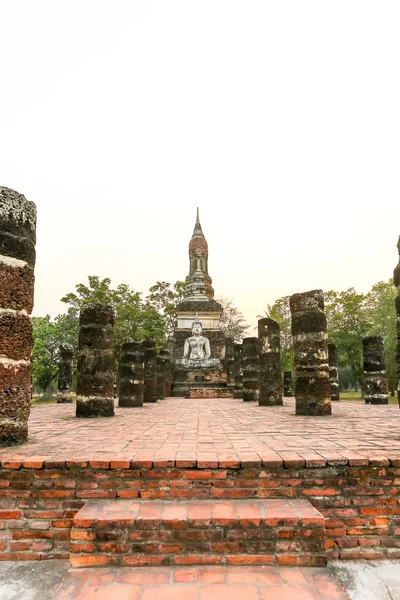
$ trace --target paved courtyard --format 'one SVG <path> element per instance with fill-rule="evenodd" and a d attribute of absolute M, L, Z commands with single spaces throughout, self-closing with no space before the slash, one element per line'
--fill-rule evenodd
<path fill-rule="evenodd" d="M 211 463 L 213 467 L 225 462 L 271 461 L 297 465 L 362 464 L 367 460 L 381 457 L 400 458 L 400 412 L 397 405 L 375 406 L 352 402 L 334 403 L 332 416 L 320 417 L 295 416 L 294 411 L 294 399 L 284 399 L 284 407 L 261 407 L 256 404 L 230 399 L 189 400 L 178 398 L 169 398 L 154 404 L 148 404 L 141 408 L 128 409 L 116 408 L 116 417 L 99 419 L 75 419 L 75 405 L 40 405 L 32 407 L 29 423 L 29 441 L 25 445 L 0 450 L 0 459 L 4 461 L 10 458 L 22 460 L 35 456 L 41 459 L 66 461 L 71 459 L 113 461 L 147 460 L 161 463 L 166 460 L 171 462 L 188 461 Z"/>

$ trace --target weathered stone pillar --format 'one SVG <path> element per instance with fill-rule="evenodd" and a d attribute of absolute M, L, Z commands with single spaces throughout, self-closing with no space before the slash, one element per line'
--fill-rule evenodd
<path fill-rule="evenodd" d="M 81 310 L 79 322 L 80 327 L 79 334 L 79 354 L 77 366 L 78 373 L 77 386 L 76 416 L 84 418 L 95 417 L 109 417 L 114 416 L 114 375 L 115 371 L 114 352 L 114 335 L 113 331 L 114 319 L 114 312 L 112 306 L 99 303 L 88 303 Z"/>
<path fill-rule="evenodd" d="M 396 310 L 397 314 L 397 322 L 396 327 L 397 335 L 396 358 L 397 368 L 398 388 L 397 386 L 398 402 L 400 408 L 400 236 L 397 245 L 399 256 L 399 260 L 398 264 L 394 270 L 394 284 L 397 288 L 397 295 L 395 301 Z"/>
<path fill-rule="evenodd" d="M 384 349 L 383 338 L 380 336 L 363 337 L 363 366 L 364 370 L 363 391 L 363 396 L 366 404 L 388 404 L 388 388 L 384 358 Z"/>
<path fill-rule="evenodd" d="M 144 396 L 144 354 L 141 344 L 137 342 L 128 342 L 121 345 L 121 352 L 119 378 L 119 407 L 139 407 L 143 406 Z"/>
<path fill-rule="evenodd" d="M 156 343 L 150 340 L 143 340 L 142 345 L 144 352 L 144 402 L 157 402 L 157 391 L 158 387 L 157 376 L 157 366 Z"/>
<path fill-rule="evenodd" d="M 164 349 L 160 351 L 160 355 L 164 358 L 165 363 L 164 382 L 164 397 L 171 397 L 172 393 L 172 372 L 171 357 L 170 353 L 168 349 Z"/>
<path fill-rule="evenodd" d="M 227 338 L 225 346 L 225 364 L 227 372 L 227 385 L 232 391 L 234 387 L 234 342 L 233 338 Z"/>
<path fill-rule="evenodd" d="M 242 354 L 243 344 L 239 343 L 235 343 L 234 346 L 234 399 L 243 399 L 243 382 L 242 359 Z"/>
<path fill-rule="evenodd" d="M 295 387 L 296 409 L 296 414 L 315 416 L 331 414 L 327 335 L 327 323 L 324 311 L 324 299 L 322 290 L 313 290 L 308 292 L 291 295 L 290 300 L 290 307 L 292 318 L 292 327 L 294 358 L 294 365 L 296 377 Z"/>
<path fill-rule="evenodd" d="M 282 380 L 280 350 L 280 327 L 277 322 L 269 318 L 262 318 L 258 322 L 259 360 L 259 406 L 265 406 L 282 405 Z"/>
<path fill-rule="evenodd" d="M 243 340 L 242 358 L 243 372 L 243 401 L 254 401 L 258 402 L 259 398 L 259 362 L 258 341 L 258 337 L 248 337 Z"/>
<path fill-rule="evenodd" d="M 165 399 L 166 375 L 167 365 L 167 359 L 163 353 L 161 350 L 157 359 L 157 400 L 161 400 Z"/>
<path fill-rule="evenodd" d="M 72 372 L 73 350 L 69 345 L 64 345 L 59 347 L 58 382 L 58 386 L 57 403 L 73 403 L 72 392 Z"/>
<path fill-rule="evenodd" d="M 33 307 L 36 230 L 36 206 L 22 195 L 6 187 L 0 187 L 0 445 L 20 444 L 28 439 L 28 419 L 30 410 L 32 387 L 32 368 L 31 364 L 32 342 L 32 327 L 29 315 Z"/>
<path fill-rule="evenodd" d="M 293 394 L 292 371 L 287 371 L 285 373 L 284 371 L 283 384 L 283 393 L 284 397 L 291 397 L 295 394 Z"/>
<path fill-rule="evenodd" d="M 328 352 L 329 372 L 329 376 L 331 395 L 331 401 L 340 401 L 339 379 L 338 372 L 338 367 L 337 348 L 335 344 L 328 344 Z"/>

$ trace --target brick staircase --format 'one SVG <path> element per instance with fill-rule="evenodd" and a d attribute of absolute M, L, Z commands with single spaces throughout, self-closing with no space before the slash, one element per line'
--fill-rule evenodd
<path fill-rule="evenodd" d="M 201 500 L 179 501 L 131 500 L 90 501 L 75 514 L 70 540 L 70 554 L 72 566 L 77 567 L 111 565 L 128 566 L 177 565 L 273 565 L 322 566 L 326 565 L 324 516 L 306 500 L 256 500 L 207 501 Z"/>

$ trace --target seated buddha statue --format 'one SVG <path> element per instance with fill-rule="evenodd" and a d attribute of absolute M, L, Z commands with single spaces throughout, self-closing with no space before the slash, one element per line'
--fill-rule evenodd
<path fill-rule="evenodd" d="M 220 359 L 211 358 L 211 351 L 209 339 L 202 335 L 202 324 L 196 315 L 196 318 L 192 325 L 192 336 L 185 340 L 183 358 L 176 361 L 176 365 L 181 365 L 187 367 L 194 368 L 215 367 L 220 365 Z"/>

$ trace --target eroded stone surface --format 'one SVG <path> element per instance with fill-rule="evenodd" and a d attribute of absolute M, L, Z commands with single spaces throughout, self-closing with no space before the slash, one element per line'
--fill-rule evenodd
<path fill-rule="evenodd" d="M 144 353 L 141 343 L 137 342 L 128 342 L 121 345 L 121 354 L 119 372 L 119 407 L 139 407 L 143 406 L 144 396 Z"/>
<path fill-rule="evenodd" d="M 383 338 L 380 336 L 371 336 L 363 339 L 363 365 L 364 369 L 363 392 L 363 396 L 366 404 L 388 404 L 388 388 L 385 365 L 384 358 L 384 349 Z"/>
<path fill-rule="evenodd" d="M 329 373 L 329 377 L 331 393 L 331 401 L 339 401 L 340 399 L 339 381 L 338 368 L 338 364 L 337 349 L 335 344 L 328 344 L 328 351 Z"/>
<path fill-rule="evenodd" d="M 243 340 L 242 358 L 243 378 L 243 401 L 247 402 L 252 401 L 258 402 L 259 398 L 259 372 L 260 368 L 259 361 L 258 337 L 248 337 Z"/>
<path fill-rule="evenodd" d="M 150 402 L 152 403 L 157 401 L 158 382 L 157 379 L 157 366 L 156 343 L 150 340 L 145 340 L 142 344 L 144 352 L 144 403 Z"/>
<path fill-rule="evenodd" d="M 259 373 L 259 402 L 260 406 L 265 406 L 282 405 L 282 380 L 281 369 L 280 346 L 280 328 L 277 322 L 269 318 L 265 318 L 258 321 L 259 357 L 259 362 L 260 366 Z"/>
<path fill-rule="evenodd" d="M 72 392 L 72 373 L 73 351 L 72 347 L 65 345 L 60 347 L 59 352 L 59 363 L 58 388 L 57 403 L 73 403 Z"/>
<path fill-rule="evenodd" d="M 240 343 L 235 343 L 234 346 L 234 398 L 239 399 L 243 399 L 243 382 L 242 359 L 242 353 L 243 345 Z"/>
<path fill-rule="evenodd" d="M 26 441 L 28 429 L 27 424 L 30 410 L 31 396 L 31 379 L 32 327 L 29 315 L 33 307 L 36 228 L 36 206 L 22 195 L 15 191 L 5 187 L 0 187 L 0 444 L 5 445 L 17 444 Z"/>
<path fill-rule="evenodd" d="M 115 369 L 113 324 L 114 326 L 114 312 L 111 306 L 98 303 L 89 303 L 82 308 L 80 315 L 79 352 L 77 367 L 78 371 L 76 413 L 76 417 L 106 417 L 114 415 L 114 389 Z"/>
<path fill-rule="evenodd" d="M 294 363 L 296 378 L 295 388 L 296 406 L 296 415 L 331 415 L 331 404 L 329 376 L 327 333 L 327 323 L 324 311 L 324 299 L 322 290 L 312 290 L 312 291 L 291 295 L 290 300 L 290 307 L 292 318 L 292 329 L 294 356 Z"/>

